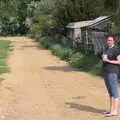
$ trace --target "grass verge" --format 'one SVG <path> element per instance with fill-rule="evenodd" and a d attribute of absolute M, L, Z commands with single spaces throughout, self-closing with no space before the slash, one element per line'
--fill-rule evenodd
<path fill-rule="evenodd" d="M 6 73 L 10 72 L 9 68 L 7 64 L 7 59 L 9 51 L 12 51 L 13 50 L 11 46 L 11 42 L 8 40 L 0 40 L 0 76 L 4 73 Z M 5 79 L 0 77 L 0 81 L 1 80 L 3 80 Z"/>

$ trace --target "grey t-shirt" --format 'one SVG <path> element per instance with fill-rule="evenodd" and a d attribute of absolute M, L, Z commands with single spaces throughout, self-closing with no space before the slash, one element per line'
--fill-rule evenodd
<path fill-rule="evenodd" d="M 119 65 L 117 64 L 112 64 L 107 62 L 103 62 L 102 69 L 103 67 L 103 72 L 113 73 L 117 73 L 118 75 L 119 69 Z M 116 46 L 114 46 L 114 47 L 106 49 L 107 50 L 103 53 L 107 54 L 109 60 L 117 60 L 117 56 L 120 55 L 120 49 Z"/>

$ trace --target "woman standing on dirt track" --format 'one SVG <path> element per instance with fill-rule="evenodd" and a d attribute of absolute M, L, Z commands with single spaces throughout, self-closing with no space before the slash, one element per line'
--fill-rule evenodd
<path fill-rule="evenodd" d="M 105 116 L 109 117 L 114 116 L 116 116 L 118 114 L 118 110 L 119 96 L 118 83 L 117 79 L 118 80 L 119 65 L 120 63 L 120 52 L 119 48 L 115 45 L 116 40 L 114 36 L 113 35 L 109 35 L 107 38 L 107 43 L 108 47 L 106 51 L 105 51 L 102 56 L 103 66 L 102 64 L 103 75 L 106 87 L 109 95 L 110 101 L 110 108 L 109 110 L 104 112 Z"/>

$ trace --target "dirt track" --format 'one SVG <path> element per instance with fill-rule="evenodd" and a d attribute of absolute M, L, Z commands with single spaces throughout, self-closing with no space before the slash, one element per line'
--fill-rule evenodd
<path fill-rule="evenodd" d="M 83 72 L 81 72 L 69 67 L 65 62 L 60 60 L 54 56 L 47 50 L 43 50 L 38 48 L 36 43 L 34 41 L 24 37 L 7 37 L 6 39 L 11 40 L 14 47 L 14 51 L 10 55 L 8 61 L 11 71 L 11 73 L 4 75 L 6 80 L 1 83 L 0 92 L 1 92 L 0 97 L 0 120 L 113 120 L 113 118 L 106 118 L 101 114 L 105 109 L 107 98 L 107 94 L 105 90 L 103 80 L 98 77 L 94 77 Z M 120 118 L 114 118 L 114 120 L 120 120 Z"/>

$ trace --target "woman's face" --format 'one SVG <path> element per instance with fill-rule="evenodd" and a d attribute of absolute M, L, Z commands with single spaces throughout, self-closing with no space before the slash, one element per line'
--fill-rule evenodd
<path fill-rule="evenodd" d="M 107 43 L 108 47 L 110 47 L 114 46 L 115 42 L 113 37 L 108 37 L 107 39 Z"/>

